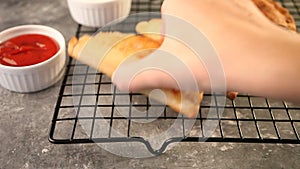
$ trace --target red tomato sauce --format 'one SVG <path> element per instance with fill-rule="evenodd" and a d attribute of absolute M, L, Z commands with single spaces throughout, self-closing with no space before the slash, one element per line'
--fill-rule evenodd
<path fill-rule="evenodd" d="M 0 64 L 4 65 L 17 67 L 33 65 L 44 61 L 50 58 L 55 55 L 59 49 L 59 47 L 56 41 L 49 37 L 44 35 L 38 34 L 27 34 L 23 35 L 17 36 L 6 41 L 0 44 Z"/>

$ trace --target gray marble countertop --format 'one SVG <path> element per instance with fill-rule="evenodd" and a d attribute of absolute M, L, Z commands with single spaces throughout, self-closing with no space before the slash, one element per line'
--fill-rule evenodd
<path fill-rule="evenodd" d="M 142 168 L 168 168 L 172 169 L 179 168 L 272 168 L 300 168 L 300 145 L 278 144 L 250 144 L 228 143 L 180 143 L 163 154 L 157 157 L 142 159 L 134 159 L 122 157 L 112 154 L 104 150 L 95 144 L 57 145 L 51 144 L 48 140 L 48 135 L 55 104 L 57 99 L 61 81 L 53 86 L 45 90 L 36 93 L 26 94 L 14 93 L 0 87 L 0 158 L 0 168 L 6 169 L 23 168 L 21 169 L 56 168 Z M 50 1 L 40 0 L 2 0 L 0 4 L 0 31 L 13 26 L 24 24 L 41 24 L 53 27 L 61 31 L 67 40 L 75 34 L 77 24 L 72 19 L 67 8 L 67 4 L 66 0 L 54 0 Z"/>

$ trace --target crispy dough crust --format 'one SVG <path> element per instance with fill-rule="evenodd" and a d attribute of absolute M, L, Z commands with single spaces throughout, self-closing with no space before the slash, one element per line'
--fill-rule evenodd
<path fill-rule="evenodd" d="M 87 35 L 83 35 L 85 36 L 80 37 L 80 42 L 76 37 L 72 37 L 69 42 L 68 45 L 68 54 L 74 58 L 77 59 L 80 53 L 80 52 L 83 48 L 89 39 L 91 37 Z"/>
<path fill-rule="evenodd" d="M 286 9 L 279 4 L 279 3 L 272 0 L 252 0 L 255 4 L 266 17 L 274 23 L 276 24 L 284 27 L 291 30 L 296 31 L 296 27 L 294 19 L 287 9 Z"/>
<path fill-rule="evenodd" d="M 144 21 L 140 22 L 136 25 L 136 32 L 139 34 L 141 34 L 147 37 L 160 43 L 164 42 L 163 41 L 163 36 L 161 36 L 162 28 L 162 20 L 157 18 L 155 18 L 148 21 Z"/>
<path fill-rule="evenodd" d="M 135 57 L 135 59 L 140 59 L 149 55 L 153 51 L 158 48 L 162 44 L 145 36 L 137 35 L 124 34 L 117 32 L 99 32 L 95 37 L 91 37 L 86 35 L 78 39 L 72 38 L 69 42 L 69 55 L 82 62 L 93 67 L 111 77 L 113 73 L 121 62 L 128 57 Z M 164 103 L 177 112 L 179 112 L 190 118 L 196 117 L 199 111 L 200 104 L 203 98 L 203 92 L 196 93 L 192 92 L 182 92 L 171 89 L 161 89 L 165 96 L 166 97 L 161 97 L 161 95 L 150 94 L 152 90 L 144 90 L 140 92 L 143 94 L 149 96 L 159 102 Z M 87 46 L 91 46 L 95 45 L 95 47 L 90 48 L 89 51 L 95 51 L 96 55 L 99 63 L 95 64 L 95 59 L 83 52 L 86 48 L 85 44 L 88 44 Z M 88 43 L 93 43 L 91 45 Z"/>

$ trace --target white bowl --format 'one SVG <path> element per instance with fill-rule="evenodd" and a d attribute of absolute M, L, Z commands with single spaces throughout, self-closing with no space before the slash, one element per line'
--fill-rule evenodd
<path fill-rule="evenodd" d="M 47 60 L 33 65 L 28 66 L 24 66 L 18 67 L 8 66 L 0 64 L 0 85 L 7 89 L 12 91 L 25 93 L 38 91 L 49 87 L 54 84 L 62 77 L 64 70 L 66 59 L 65 40 L 62 34 L 58 31 L 52 28 L 47 26 L 37 25 L 23 25 L 3 30 L 5 31 L 0 32 L 0 43 L 17 36 L 25 34 L 39 34 L 48 36 L 55 40 L 59 44 L 59 49 L 57 53 L 53 56 Z"/>
<path fill-rule="evenodd" d="M 129 15 L 131 6 L 131 0 L 68 0 L 68 6 L 72 17 L 76 22 L 85 26 L 94 27 L 100 27 L 105 26 L 105 25 L 114 21 L 119 20 L 119 21 L 125 18 Z"/>

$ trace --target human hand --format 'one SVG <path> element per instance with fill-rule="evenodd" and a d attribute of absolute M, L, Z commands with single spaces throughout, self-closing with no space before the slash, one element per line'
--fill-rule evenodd
<path fill-rule="evenodd" d="M 265 82 L 265 75 L 261 74 L 266 68 L 257 64 L 264 65 L 270 60 L 270 49 L 274 47 L 265 42 L 271 41 L 274 35 L 282 35 L 284 30 L 280 28 L 267 19 L 250 0 L 225 0 L 216 2 L 208 0 L 196 1 L 176 0 L 165 0 L 162 9 L 164 23 L 163 28 L 164 35 L 168 35 L 173 31 L 193 37 L 192 33 L 169 21 L 167 16 L 171 16 L 179 18 L 191 24 L 207 37 L 215 49 L 218 54 L 222 67 L 216 67 L 216 71 L 223 68 L 228 90 L 233 90 L 242 91 L 246 84 L 253 81 L 253 76 L 259 84 Z M 193 52 L 190 47 L 180 43 L 180 39 L 174 39 L 166 37 L 162 45 L 158 50 L 147 57 L 137 62 L 123 63 L 113 76 L 113 80 L 120 89 L 127 90 L 136 91 L 147 88 L 172 88 L 177 89 L 180 87 L 178 81 L 183 82 L 186 90 L 189 86 L 194 80 L 200 89 L 200 90 L 209 91 L 211 86 L 210 81 L 210 76 L 206 69 L 206 65 L 201 60 L 201 58 L 211 56 L 200 56 Z M 163 65 L 169 65 L 174 68 L 171 74 L 160 69 L 149 69 L 137 72 L 139 70 L 144 67 L 153 68 L 160 68 L 161 63 L 166 63 Z M 178 60 L 187 67 L 190 74 L 190 78 L 186 79 L 186 74 L 176 67 Z M 133 77 L 128 78 L 128 72 L 136 72 Z M 248 79 L 241 79 L 241 77 L 248 77 Z M 157 51 L 164 51 L 164 54 Z M 164 56 L 170 54 L 167 58 Z"/>

